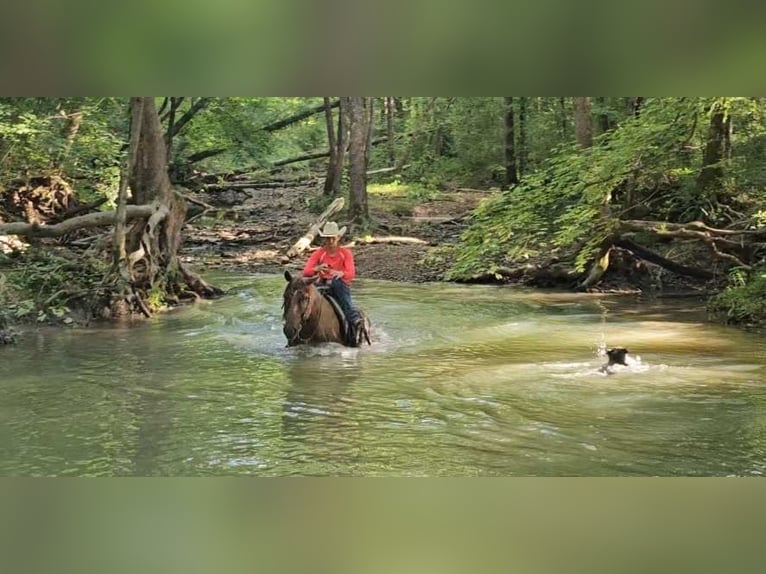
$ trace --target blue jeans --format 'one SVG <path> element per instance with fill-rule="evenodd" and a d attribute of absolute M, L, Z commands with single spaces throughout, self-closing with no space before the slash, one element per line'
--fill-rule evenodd
<path fill-rule="evenodd" d="M 342 279 L 335 277 L 327 284 L 329 293 L 336 299 L 344 313 L 348 322 L 353 325 L 359 318 L 359 313 L 352 301 L 349 287 Z"/>

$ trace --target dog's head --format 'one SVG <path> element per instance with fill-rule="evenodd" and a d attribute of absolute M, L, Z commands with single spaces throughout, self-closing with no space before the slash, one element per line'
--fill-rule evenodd
<path fill-rule="evenodd" d="M 628 365 L 625 361 L 626 356 L 628 353 L 628 349 L 621 347 L 617 347 L 606 350 L 606 354 L 608 358 L 608 365 L 618 364 L 621 365 Z"/>

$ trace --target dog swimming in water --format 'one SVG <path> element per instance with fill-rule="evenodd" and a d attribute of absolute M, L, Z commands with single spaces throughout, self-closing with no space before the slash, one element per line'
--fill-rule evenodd
<path fill-rule="evenodd" d="M 615 365 L 620 365 L 627 366 L 626 357 L 628 354 L 628 350 L 623 347 L 615 347 L 607 350 L 606 355 L 608 359 L 607 363 L 601 366 L 599 372 L 609 375 L 614 374 L 614 371 L 609 368 Z"/>

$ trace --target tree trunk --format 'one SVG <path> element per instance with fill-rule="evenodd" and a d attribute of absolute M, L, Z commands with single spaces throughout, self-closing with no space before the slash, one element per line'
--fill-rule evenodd
<path fill-rule="evenodd" d="M 372 147 L 374 128 L 374 107 L 375 97 L 370 97 L 368 98 L 364 98 L 364 102 L 366 107 L 366 123 L 367 121 L 366 130 L 365 153 L 365 175 L 370 162 L 370 156 Z"/>
<path fill-rule="evenodd" d="M 645 99 L 644 97 L 632 97 L 628 99 L 628 103 L 629 111 L 635 118 L 639 118 L 641 108 Z"/>
<path fill-rule="evenodd" d="M 327 172 L 324 185 L 324 193 L 327 195 L 333 195 L 334 191 L 333 186 L 335 179 L 335 171 L 339 168 L 337 164 L 338 154 L 332 110 L 329 97 L 324 97 L 326 127 L 328 139 L 328 145 L 330 154 L 329 157 Z"/>
<path fill-rule="evenodd" d="M 347 121 L 349 102 L 349 97 L 340 98 L 336 142 L 337 146 L 336 157 L 336 167 L 332 184 L 333 195 L 339 195 L 341 191 L 342 178 L 345 161 L 346 151 L 348 144 L 348 128 Z"/>
<path fill-rule="evenodd" d="M 518 175 L 522 176 L 526 173 L 527 169 L 528 152 L 527 147 L 527 119 L 528 97 L 519 97 L 519 132 L 517 156 L 518 156 Z"/>
<path fill-rule="evenodd" d="M 728 129 L 727 123 L 731 123 L 721 103 L 716 101 L 711 111 L 710 123 L 707 136 L 707 140 L 703 155 L 703 165 L 696 182 L 698 197 L 704 197 L 711 195 L 714 200 L 720 200 L 720 183 L 723 176 L 723 169 L 722 163 Z"/>
<path fill-rule="evenodd" d="M 83 111 L 78 111 L 68 114 L 67 117 L 69 121 L 67 132 L 66 142 L 63 150 L 59 156 L 57 163 L 58 172 L 63 172 L 64 168 L 64 163 L 69 155 L 73 146 L 81 125 L 83 117 Z"/>
<path fill-rule="evenodd" d="M 365 222 L 369 217 L 366 186 L 367 156 L 367 138 L 368 134 L 367 115 L 365 108 L 365 98 L 352 96 L 349 100 L 349 121 L 350 125 L 349 148 L 350 163 L 349 168 L 350 185 L 349 198 L 349 216 L 352 221 L 359 223 Z"/>
<path fill-rule="evenodd" d="M 574 97 L 574 117 L 576 140 L 580 147 L 585 148 L 591 147 L 593 143 L 593 135 L 590 99 L 590 97 Z"/>
<path fill-rule="evenodd" d="M 601 134 L 608 132 L 611 128 L 609 118 L 607 111 L 607 101 L 605 97 L 597 97 L 596 100 L 598 108 L 598 112 L 597 114 L 600 131 Z"/>
<path fill-rule="evenodd" d="M 385 97 L 385 104 L 386 133 L 387 137 L 387 167 L 395 167 L 395 152 L 394 129 L 394 97 Z"/>
<path fill-rule="evenodd" d="M 559 101 L 559 116 L 561 135 L 562 139 L 566 140 L 568 135 L 568 115 L 566 107 L 566 98 L 560 96 Z"/>
<path fill-rule="evenodd" d="M 206 284 L 189 271 L 184 269 L 176 256 L 181 243 L 181 229 L 184 223 L 186 210 L 185 202 L 173 191 L 167 170 L 167 150 L 153 97 L 133 98 L 130 103 L 138 109 L 133 114 L 140 129 L 135 150 L 135 159 L 129 170 L 129 181 L 136 204 L 153 204 L 155 208 L 150 217 L 133 226 L 126 238 L 125 247 L 130 268 L 130 280 L 135 298 L 130 303 L 146 314 L 145 306 L 142 301 L 150 291 L 157 290 L 174 297 L 185 295 L 180 284 L 182 280 L 194 285 L 192 296 L 215 296 L 221 294 L 221 290 Z"/>
<path fill-rule="evenodd" d="M 516 165 L 515 142 L 514 116 L 513 105 L 513 97 L 504 97 L 505 109 L 505 152 L 506 174 L 506 186 L 509 187 L 518 183 L 518 175 Z"/>

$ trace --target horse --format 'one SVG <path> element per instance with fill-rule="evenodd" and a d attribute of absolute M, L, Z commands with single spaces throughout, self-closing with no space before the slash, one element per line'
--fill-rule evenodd
<path fill-rule="evenodd" d="M 361 309 L 362 325 L 355 334 L 355 341 L 346 341 L 344 326 L 333 305 L 316 287 L 317 277 L 292 276 L 288 270 L 283 273 L 287 284 L 283 295 L 283 332 L 288 342 L 288 347 L 304 344 L 334 342 L 349 346 L 360 346 L 363 339 L 370 345 L 370 322 Z"/>

